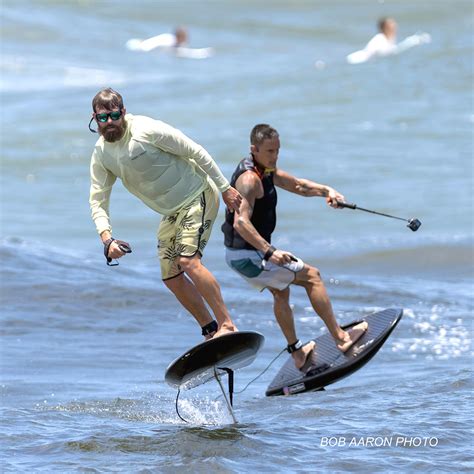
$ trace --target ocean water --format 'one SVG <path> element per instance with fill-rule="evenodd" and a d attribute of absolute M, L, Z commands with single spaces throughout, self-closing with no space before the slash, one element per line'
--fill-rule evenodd
<path fill-rule="evenodd" d="M 208 1 L 2 0 L 1 8 L 1 218 L 0 241 L 1 281 L 1 472 L 386 472 L 473 472 L 472 396 L 473 276 L 473 6 L 471 1 L 265 0 Z M 96 137 L 87 130 L 93 95 L 107 85 L 122 92 L 128 112 L 156 117 L 177 127 L 208 149 L 228 177 L 248 149 L 248 133 L 257 122 L 269 122 L 279 130 L 282 144 L 279 166 L 295 175 L 331 185 L 360 206 L 422 221 L 422 227 L 414 234 L 402 222 L 357 211 L 329 209 L 321 199 L 308 199 L 280 192 L 275 246 L 291 251 L 320 269 L 341 324 L 385 307 L 404 307 L 404 318 L 376 357 L 360 371 L 321 392 L 265 398 L 265 389 L 284 361 L 285 354 L 234 400 L 238 424 L 234 426 L 214 382 L 180 394 L 180 412 L 190 423 L 181 422 L 175 411 L 176 391 L 164 383 L 164 372 L 170 361 L 201 340 L 199 328 L 161 283 L 154 239 L 160 218 L 117 184 L 112 195 L 111 213 L 115 236 L 131 242 L 134 252 L 113 268 L 106 267 L 88 209 L 88 164 Z M 264 333 L 265 345 L 254 364 L 236 373 L 237 392 L 263 371 L 285 345 L 274 318 L 269 294 L 255 292 L 226 268 L 220 227 L 223 205 L 203 261 L 218 278 L 228 306 L 239 328 Z M 399 22 L 399 39 L 417 32 L 429 32 L 433 41 L 397 56 L 357 66 L 346 65 L 344 56 L 364 46 L 374 33 L 378 17 L 391 14 Z M 171 31 L 180 23 L 188 26 L 192 47 L 215 47 L 216 55 L 208 60 L 181 59 L 162 53 L 138 53 L 125 50 L 125 41 Z M 305 341 L 326 330 L 301 289 L 294 288 L 291 295 L 299 337 Z"/>

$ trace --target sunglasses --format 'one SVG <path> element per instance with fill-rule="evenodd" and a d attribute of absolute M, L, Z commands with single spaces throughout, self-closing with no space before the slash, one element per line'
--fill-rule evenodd
<path fill-rule="evenodd" d="M 120 111 L 113 111 L 109 113 L 103 113 L 95 114 L 97 121 L 103 123 L 107 122 L 109 117 L 114 121 L 117 121 L 122 115 L 122 110 L 118 110 Z"/>

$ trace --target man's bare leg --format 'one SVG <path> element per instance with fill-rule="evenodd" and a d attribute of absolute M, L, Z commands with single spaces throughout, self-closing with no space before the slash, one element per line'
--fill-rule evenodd
<path fill-rule="evenodd" d="M 322 319 L 335 341 L 338 348 L 345 353 L 363 334 L 367 329 L 367 323 L 362 323 L 352 328 L 348 331 L 343 330 L 337 322 L 334 314 L 330 300 L 318 269 L 305 264 L 304 269 L 297 273 L 294 283 L 305 288 L 314 310 Z"/>
<path fill-rule="evenodd" d="M 181 304 L 196 320 L 202 328 L 213 321 L 213 319 L 206 306 L 203 299 L 192 282 L 183 273 L 171 279 L 164 280 L 164 283 L 176 297 Z M 206 340 L 211 338 L 216 333 L 212 333 L 204 337 Z"/>
<path fill-rule="evenodd" d="M 191 280 L 198 292 L 207 303 L 214 314 L 218 324 L 218 330 L 214 337 L 222 335 L 229 332 L 235 332 L 237 329 L 232 320 L 223 300 L 219 284 L 213 275 L 201 262 L 200 255 L 197 254 L 192 257 L 179 257 L 177 261 L 186 274 Z"/>
<path fill-rule="evenodd" d="M 282 290 L 270 289 L 271 292 L 274 298 L 274 313 L 277 321 L 287 341 L 288 345 L 295 343 L 298 339 L 296 333 L 293 314 L 289 302 L 290 289 L 288 288 Z M 308 357 L 315 347 L 314 341 L 312 341 L 291 354 L 294 360 L 295 366 L 299 369 L 303 367 Z"/>

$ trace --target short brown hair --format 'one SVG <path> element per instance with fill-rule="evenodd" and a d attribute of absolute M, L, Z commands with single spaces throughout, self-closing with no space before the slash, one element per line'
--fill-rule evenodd
<path fill-rule="evenodd" d="M 259 124 L 254 126 L 252 130 L 250 135 L 250 139 L 251 145 L 257 146 L 262 144 L 266 139 L 271 139 L 279 137 L 277 130 L 267 124 Z"/>
<path fill-rule="evenodd" d="M 108 110 L 116 109 L 117 108 L 121 110 L 123 107 L 123 99 L 121 95 L 117 92 L 111 88 L 106 88 L 99 91 L 94 97 L 92 101 L 92 107 L 94 112 L 96 112 L 97 108 L 102 107 Z"/>
<path fill-rule="evenodd" d="M 378 20 L 378 25 L 379 31 L 383 32 L 386 26 L 389 21 L 394 21 L 393 18 L 389 17 L 383 17 Z"/>

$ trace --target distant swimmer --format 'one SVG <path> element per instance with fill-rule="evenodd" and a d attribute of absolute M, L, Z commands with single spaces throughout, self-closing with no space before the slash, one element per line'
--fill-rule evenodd
<path fill-rule="evenodd" d="M 425 33 L 415 34 L 408 37 L 399 43 L 396 43 L 397 25 L 396 21 L 392 18 L 383 18 L 379 20 L 378 25 L 380 32 L 373 37 L 363 49 L 349 54 L 346 58 L 348 63 L 353 64 L 363 63 L 377 57 L 383 57 L 398 54 L 415 46 L 432 42 L 429 34 Z"/>
<path fill-rule="evenodd" d="M 204 59 L 210 57 L 214 54 L 214 49 L 209 47 L 205 48 L 191 48 L 187 46 L 188 40 L 188 34 L 186 28 L 182 27 L 178 27 L 173 34 L 169 33 L 164 33 L 144 40 L 140 39 L 129 39 L 126 44 L 127 49 L 134 51 L 149 52 L 155 50 L 165 51 L 174 54 L 178 57 L 194 59 Z"/>
<path fill-rule="evenodd" d="M 367 331 L 367 323 L 361 323 L 346 331 L 337 323 L 328 295 L 318 269 L 307 264 L 287 251 L 275 248 L 271 243 L 271 237 L 276 225 L 276 213 L 277 195 L 275 186 L 287 191 L 306 197 L 324 197 L 328 205 L 338 208 L 338 201 L 344 201 L 344 196 L 331 187 L 308 180 L 294 177 L 277 166 L 280 144 L 278 132 L 268 124 L 259 124 L 254 127 L 250 136 L 250 155 L 241 161 L 232 176 L 231 183 L 244 197 L 239 214 L 227 209 L 224 223 L 222 227 L 226 249 L 226 263 L 251 285 L 260 290 L 268 289 L 273 295 L 275 317 L 287 341 L 287 351 L 292 355 L 296 368 L 305 373 L 310 367 L 315 346 L 314 340 L 305 345 L 297 338 L 292 310 L 290 304 L 290 285 L 294 284 L 304 288 L 315 312 L 322 318 L 339 350 L 345 352 Z"/>
<path fill-rule="evenodd" d="M 129 192 L 137 197 L 147 206 L 163 216 L 157 233 L 158 249 L 162 279 L 165 285 L 176 297 L 183 307 L 191 313 L 202 328 L 202 335 L 207 339 L 237 330 L 224 303 L 219 285 L 212 273 L 203 265 L 201 260 L 218 212 L 220 192 L 227 206 L 238 212 L 242 199 L 239 193 L 231 186 L 207 151 L 178 130 L 163 122 L 144 116 L 127 114 L 121 94 L 109 88 L 97 92 L 92 103 L 92 117 L 88 128 L 95 120 L 99 137 L 91 157 L 90 174 L 91 178 L 90 197 L 91 214 L 104 247 L 104 253 L 108 263 L 131 252 L 130 244 L 113 238 L 109 210 L 110 198 L 113 186 L 118 177 Z M 170 307 L 167 312 L 171 313 L 175 310 Z"/>

